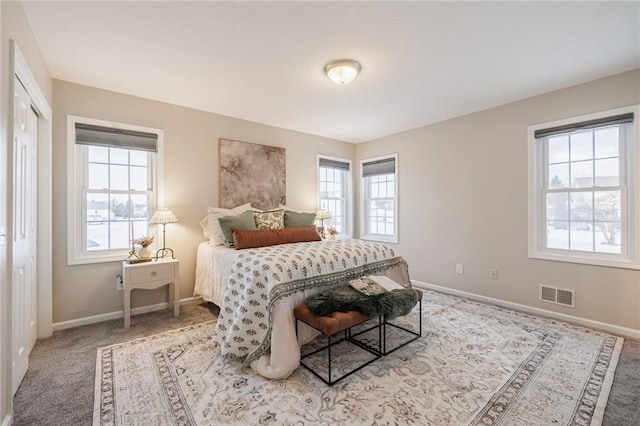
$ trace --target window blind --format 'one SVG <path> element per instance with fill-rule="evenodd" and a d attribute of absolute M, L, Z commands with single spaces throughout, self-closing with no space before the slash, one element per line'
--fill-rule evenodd
<path fill-rule="evenodd" d="M 75 123 L 76 137 L 76 144 L 119 148 L 140 150 L 154 152 L 158 151 L 157 143 L 158 139 L 158 134 L 152 133 L 112 128 L 82 123 Z"/>
<path fill-rule="evenodd" d="M 362 176 L 365 177 L 380 175 L 395 173 L 395 158 L 387 158 L 385 159 L 377 160 L 363 163 L 362 168 Z"/>
<path fill-rule="evenodd" d="M 349 168 L 349 163 L 341 161 L 323 158 L 319 158 L 319 165 L 320 167 L 329 168 L 340 170 L 349 171 L 350 167 Z"/>
<path fill-rule="evenodd" d="M 536 130 L 534 134 L 535 138 L 539 138 L 586 129 L 611 125 L 633 122 L 634 116 L 633 112 L 624 114 L 576 123 L 544 129 Z"/>

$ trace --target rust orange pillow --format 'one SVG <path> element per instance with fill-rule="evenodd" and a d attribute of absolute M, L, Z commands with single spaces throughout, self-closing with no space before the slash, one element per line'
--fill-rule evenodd
<path fill-rule="evenodd" d="M 282 244 L 302 242 L 321 241 L 321 239 L 317 232 L 315 226 L 309 226 L 305 227 L 289 228 L 265 230 L 240 230 L 236 229 L 232 230 L 234 246 L 235 249 L 243 249 L 263 247 Z"/>

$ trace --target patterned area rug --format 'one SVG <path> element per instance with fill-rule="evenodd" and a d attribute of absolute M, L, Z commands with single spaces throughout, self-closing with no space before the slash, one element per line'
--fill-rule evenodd
<path fill-rule="evenodd" d="M 94 425 L 225 425 L 229 424 L 364 425 L 406 424 L 423 425 L 597 425 L 601 423 L 623 339 L 604 333 L 431 291 L 425 291 L 423 301 L 423 337 L 376 361 L 330 388 L 304 368 L 299 368 L 286 380 L 272 381 L 242 370 L 240 362 L 223 358 L 212 344 L 213 321 L 100 349 L 97 356 Z M 417 323 L 417 307 L 412 314 L 400 319 L 409 328 Z"/>

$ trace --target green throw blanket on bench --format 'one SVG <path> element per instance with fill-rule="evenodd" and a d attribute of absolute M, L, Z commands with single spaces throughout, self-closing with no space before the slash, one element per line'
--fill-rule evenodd
<path fill-rule="evenodd" d="M 352 310 L 357 310 L 372 316 L 385 316 L 390 319 L 409 314 L 418 301 L 417 293 L 411 288 L 392 290 L 392 291 L 370 296 L 364 294 L 348 285 L 322 293 L 310 296 L 306 301 L 309 311 L 315 316 L 324 316 L 336 311 L 345 312 Z"/>

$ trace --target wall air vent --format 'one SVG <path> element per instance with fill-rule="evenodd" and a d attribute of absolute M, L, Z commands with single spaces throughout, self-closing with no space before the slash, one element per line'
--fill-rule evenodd
<path fill-rule="evenodd" d="M 544 302 L 552 303 L 573 308 L 575 308 L 575 291 L 571 290 L 547 286 L 540 284 L 540 292 L 539 299 Z"/>

